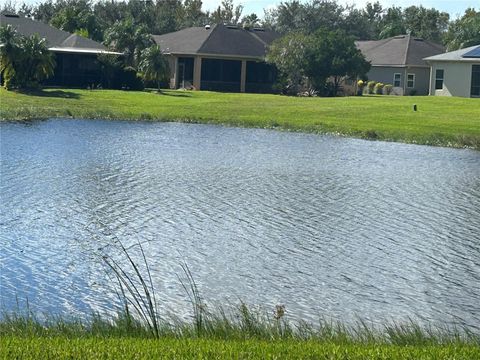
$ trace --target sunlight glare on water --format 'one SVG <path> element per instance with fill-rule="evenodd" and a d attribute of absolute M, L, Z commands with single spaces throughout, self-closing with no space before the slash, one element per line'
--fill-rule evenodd
<path fill-rule="evenodd" d="M 107 251 L 117 237 L 128 246 L 142 240 L 163 309 L 182 315 L 190 313 L 190 305 L 177 277 L 181 272 L 180 263 L 187 262 L 206 301 L 221 304 L 235 304 L 241 300 L 270 309 L 284 303 L 289 317 L 316 321 L 320 316 L 352 322 L 359 317 L 375 323 L 413 319 L 426 324 L 439 323 L 480 329 L 480 152 L 292 133 L 191 124 L 52 119 L 47 121 L 0 124 L 1 156 L 0 213 L 0 305 L 10 311 L 27 299 L 34 312 L 83 316 L 94 311 L 111 312 L 119 305 L 98 252 Z M 133 251 L 136 260 L 141 261 L 140 253 Z"/>

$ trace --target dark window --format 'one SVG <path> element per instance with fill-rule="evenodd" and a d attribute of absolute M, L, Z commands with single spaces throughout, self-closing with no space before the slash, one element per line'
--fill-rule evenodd
<path fill-rule="evenodd" d="M 202 59 L 201 82 L 201 89 L 205 90 L 220 91 L 240 91 L 241 61 L 233 60 L 209 59 Z"/>
<path fill-rule="evenodd" d="M 44 83 L 47 85 L 54 85 L 86 87 L 92 85 L 92 84 L 97 85 L 101 83 L 103 78 L 101 68 L 96 55 L 86 54 L 57 53 L 55 57 L 56 59 L 56 66 L 54 76 L 48 79 Z"/>
<path fill-rule="evenodd" d="M 241 70 L 241 61 L 228 60 L 212 59 L 202 59 L 202 69 L 201 73 L 202 81 L 210 81 L 233 82 L 240 82 Z"/>
<path fill-rule="evenodd" d="M 263 62 L 258 62 L 248 61 L 247 66 L 246 83 L 274 83 L 274 75 L 275 75 L 273 66 Z"/>
<path fill-rule="evenodd" d="M 442 69 L 438 69 L 436 70 L 435 81 L 435 89 L 443 89 L 444 74 L 444 70 Z"/>
<path fill-rule="evenodd" d="M 268 93 L 273 92 L 273 86 L 275 82 L 276 76 L 276 71 L 275 67 L 271 65 L 264 62 L 247 61 L 246 74 L 246 92 L 257 93 Z"/>
<path fill-rule="evenodd" d="M 178 70 L 177 68 L 178 74 L 178 86 L 181 87 L 185 87 L 192 84 L 193 82 L 194 62 L 194 58 L 192 57 L 179 57 L 178 60 Z"/>
<path fill-rule="evenodd" d="M 393 86 L 396 87 L 400 87 L 401 85 L 401 74 L 399 73 L 395 73 L 394 76 Z"/>
<path fill-rule="evenodd" d="M 476 97 L 480 97 L 480 65 L 472 65 L 472 69 L 471 88 L 471 96 Z"/>
<path fill-rule="evenodd" d="M 415 74 L 407 74 L 407 88 L 414 88 L 415 86 Z"/>

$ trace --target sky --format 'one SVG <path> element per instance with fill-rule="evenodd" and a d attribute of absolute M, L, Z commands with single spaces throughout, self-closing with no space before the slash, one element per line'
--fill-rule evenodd
<path fill-rule="evenodd" d="M 383 7 L 387 8 L 393 5 L 402 7 L 403 8 L 413 5 L 422 5 L 427 8 L 434 8 L 441 11 L 448 12 L 451 16 L 452 19 L 462 15 L 467 8 L 471 7 L 480 10 L 480 0 L 400 0 L 379 0 Z M 264 13 L 263 9 L 273 8 L 283 0 L 234 0 L 235 4 L 241 4 L 244 6 L 243 15 L 247 15 L 255 12 L 261 19 Z M 359 8 L 363 8 L 367 2 L 373 2 L 376 0 L 337 0 L 339 4 L 348 5 L 353 5 Z M 203 0 L 204 10 L 214 10 L 220 4 L 221 0 Z M 19 4 L 23 3 L 34 4 L 40 2 L 39 0 L 0 0 L 0 5 L 9 2 Z"/>
<path fill-rule="evenodd" d="M 422 5 L 427 8 L 434 8 L 440 11 L 448 12 L 453 18 L 463 14 L 466 9 L 470 7 L 480 10 L 480 0 L 406 0 L 379 0 L 383 7 L 387 8 L 393 5 L 404 8 L 413 5 L 417 6 Z M 282 0 L 234 0 L 235 4 L 241 4 L 244 6 L 243 15 L 247 15 L 251 13 L 256 13 L 259 17 L 263 17 L 264 12 L 263 9 L 274 7 L 282 2 Z M 358 1 L 348 0 L 336 0 L 343 5 L 354 5 L 358 8 L 362 8 L 369 2 L 375 2 L 375 0 L 362 0 Z M 215 9 L 222 0 L 203 0 L 204 9 L 211 10 Z"/>

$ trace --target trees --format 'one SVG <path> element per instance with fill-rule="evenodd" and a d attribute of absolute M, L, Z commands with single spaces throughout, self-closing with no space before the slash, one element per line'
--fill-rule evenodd
<path fill-rule="evenodd" d="M 285 93 L 290 93 L 297 94 L 304 83 L 305 77 L 305 55 L 307 43 L 307 36 L 299 32 L 294 32 L 288 34 L 283 37 L 276 40 L 272 43 L 268 50 L 266 60 L 269 63 L 274 64 L 279 71 L 281 85 Z"/>
<path fill-rule="evenodd" d="M 440 42 L 448 24 L 449 15 L 432 8 L 428 9 L 422 6 L 411 6 L 404 9 L 395 5 L 385 10 L 378 1 L 372 3 L 368 2 L 362 10 L 351 5 L 342 6 L 335 0 L 289 0 L 280 3 L 276 8 L 266 13 L 268 24 L 282 34 L 294 31 L 301 31 L 308 34 L 312 34 L 320 28 L 327 28 L 331 30 L 342 30 L 349 35 L 353 35 L 357 39 L 372 40 L 410 33 L 415 36 L 434 41 Z"/>
<path fill-rule="evenodd" d="M 444 12 L 440 12 L 434 9 L 427 9 L 422 6 L 411 6 L 404 9 L 403 14 L 403 19 L 407 33 L 409 33 L 417 37 L 437 42 L 441 42 L 443 34 L 447 28 L 449 18 L 449 14 Z"/>
<path fill-rule="evenodd" d="M 15 60 L 19 58 L 19 47 L 17 34 L 15 30 L 12 26 L 9 25 L 5 27 L 0 27 L 0 44 L 3 44 L 0 48 L 0 74 L 1 74 L 6 88 L 10 87 L 16 73 Z"/>
<path fill-rule="evenodd" d="M 20 58 L 17 62 L 18 69 L 16 71 L 16 77 L 17 85 L 21 87 L 36 87 L 43 80 L 53 75 L 55 66 L 54 55 L 48 49 L 45 39 L 40 39 L 37 34 L 35 34 L 29 37 L 21 37 L 20 42 Z"/>
<path fill-rule="evenodd" d="M 3 75 L 4 85 L 7 89 L 15 86 L 20 88 L 31 87 L 36 87 L 43 80 L 53 75 L 55 64 L 54 56 L 48 49 L 44 39 L 40 39 L 36 34 L 29 37 L 20 36 L 16 32 L 10 25 L 0 28 L 0 41 L 3 45 L 0 49 L 0 71 Z"/>
<path fill-rule="evenodd" d="M 97 41 L 101 41 L 103 37 L 102 32 L 98 23 L 97 18 L 94 14 L 90 6 L 90 2 L 87 0 L 76 0 L 71 2 L 68 6 L 63 7 L 57 11 L 54 14 L 50 21 L 51 25 L 62 30 L 73 33 L 81 33 Z"/>
<path fill-rule="evenodd" d="M 232 0 L 222 0 L 221 4 L 216 10 L 212 12 L 211 16 L 211 20 L 215 23 L 237 24 L 239 21 L 243 10 L 243 6 L 239 5 L 235 6 Z"/>
<path fill-rule="evenodd" d="M 448 51 L 455 50 L 475 45 L 480 44 L 480 11 L 476 11 L 472 8 L 468 8 L 462 17 L 449 24 L 444 40 Z"/>
<path fill-rule="evenodd" d="M 183 27 L 200 26 L 205 26 L 208 22 L 208 14 L 202 11 L 202 0 L 184 0 L 181 15 L 181 26 Z"/>
<path fill-rule="evenodd" d="M 332 86 L 331 91 L 323 94 L 336 96 L 341 82 L 346 76 L 355 78 L 366 74 L 370 68 L 370 63 L 367 62 L 360 50 L 356 47 L 353 36 L 349 36 L 342 30 L 332 31 L 321 29 L 308 38 L 308 43 L 305 54 L 305 74 L 310 80 L 316 89 L 320 90 L 325 87 L 329 78 Z"/>
<path fill-rule="evenodd" d="M 285 34 L 289 32 L 302 31 L 303 29 L 304 5 L 298 0 L 293 0 L 286 2 L 281 2 L 279 6 L 275 9 L 271 10 L 269 14 L 269 21 L 274 29 L 281 33 L 281 34 Z"/>
<path fill-rule="evenodd" d="M 299 89 L 307 84 L 323 94 L 327 94 L 324 90 L 328 82 L 331 86 L 331 91 L 328 95 L 336 96 L 341 82 L 346 76 L 353 77 L 362 76 L 368 72 L 370 65 L 365 59 L 362 53 L 356 48 L 353 37 L 348 35 L 342 30 L 329 31 L 324 29 L 319 29 L 314 34 L 308 35 L 301 33 L 291 33 L 275 41 L 269 49 L 267 56 L 267 61 L 275 65 L 280 72 L 287 92 L 298 93 Z"/>
<path fill-rule="evenodd" d="M 251 13 L 251 14 L 244 16 L 241 21 L 242 24 L 245 28 L 258 27 L 261 21 L 255 13 Z"/>
<path fill-rule="evenodd" d="M 154 8 L 154 15 L 153 19 L 154 23 L 149 27 L 147 27 L 151 34 L 162 34 L 171 32 L 179 30 L 180 26 L 182 11 L 182 2 L 179 0 L 164 0 L 160 1 L 157 1 Z M 138 20 L 137 24 L 142 24 L 144 23 Z"/>
<path fill-rule="evenodd" d="M 387 9 L 386 12 L 380 21 L 380 26 L 381 30 L 378 36 L 381 39 L 403 34 L 406 34 L 406 28 L 403 19 L 403 13 L 401 8 L 393 6 Z"/>
<path fill-rule="evenodd" d="M 122 21 L 118 21 L 105 33 L 105 44 L 114 49 L 125 54 L 125 61 L 126 65 L 137 67 L 141 51 L 153 44 L 153 40 L 151 38 L 147 28 L 142 25 L 136 25 L 131 17 Z"/>
<path fill-rule="evenodd" d="M 140 74 L 143 79 L 147 81 L 155 81 L 157 85 L 158 90 L 160 91 L 160 85 L 161 81 L 168 77 L 169 70 L 169 66 L 168 62 L 165 58 L 161 51 L 160 47 L 157 45 L 155 45 L 150 47 L 143 51 L 140 62 L 138 68 Z"/>

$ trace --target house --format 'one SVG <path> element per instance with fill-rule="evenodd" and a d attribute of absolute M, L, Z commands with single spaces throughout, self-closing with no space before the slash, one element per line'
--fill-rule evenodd
<path fill-rule="evenodd" d="M 368 61 L 371 61 L 371 68 L 367 75 L 368 79 L 387 84 L 393 85 L 393 93 L 400 95 L 426 95 L 429 93 L 430 73 L 430 67 L 423 58 L 443 53 L 445 50 L 443 46 L 426 40 L 409 35 L 401 35 L 385 39 L 373 41 L 357 41 L 356 44 Z"/>
<path fill-rule="evenodd" d="M 480 98 L 480 45 L 477 45 L 463 49 L 425 58 L 424 60 L 428 62 L 431 66 L 430 79 L 430 95 L 450 96 L 471 97 Z"/>
<path fill-rule="evenodd" d="M 72 34 L 55 28 L 39 21 L 36 21 L 30 18 L 6 12 L 0 13 L 0 26 L 12 25 L 20 35 L 29 36 L 36 34 L 41 38 L 45 39 L 49 50 L 55 54 L 56 64 L 54 75 L 45 82 L 47 85 L 70 86 L 85 86 L 93 84 L 100 84 L 102 77 L 101 67 L 97 59 L 98 54 L 120 54 L 109 51 L 100 43 L 76 34 Z"/>
<path fill-rule="evenodd" d="M 264 62 L 268 45 L 280 35 L 270 30 L 258 28 L 244 28 L 237 26 L 218 24 L 213 26 L 197 27 L 191 27 L 175 32 L 162 35 L 153 35 L 154 40 L 169 58 L 170 68 L 170 88 L 191 88 L 199 90 L 226 91 L 235 92 L 272 92 L 276 74 L 275 68 Z"/>

